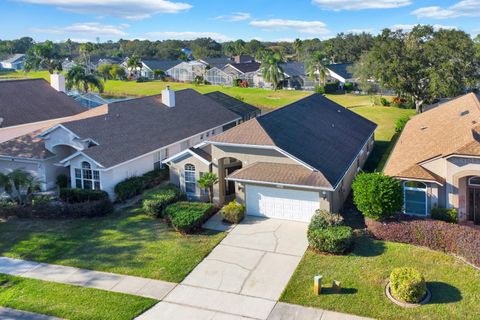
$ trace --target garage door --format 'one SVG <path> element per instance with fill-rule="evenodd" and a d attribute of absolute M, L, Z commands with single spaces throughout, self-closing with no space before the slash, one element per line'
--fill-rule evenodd
<path fill-rule="evenodd" d="M 319 193 L 315 192 L 267 187 L 251 185 L 246 185 L 246 203 L 247 214 L 257 216 L 267 217 L 308 222 L 316 210 L 319 209 Z"/>

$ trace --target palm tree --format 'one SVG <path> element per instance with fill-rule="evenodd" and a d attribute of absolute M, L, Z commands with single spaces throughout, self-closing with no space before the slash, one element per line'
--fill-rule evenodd
<path fill-rule="evenodd" d="M 296 38 L 293 43 L 292 45 L 294 50 L 295 50 L 297 60 L 299 59 L 300 53 L 303 43 L 299 38 Z"/>
<path fill-rule="evenodd" d="M 40 184 L 38 180 L 32 175 L 28 172 L 21 169 L 16 169 L 7 174 L 0 173 L 0 187 L 2 187 L 12 200 L 16 201 L 18 204 L 22 205 L 30 202 L 33 193 L 40 190 Z"/>
<path fill-rule="evenodd" d="M 203 174 L 201 178 L 197 181 L 200 187 L 208 190 L 208 194 L 210 203 L 214 202 L 213 201 L 213 186 L 218 183 L 219 179 L 217 175 L 216 174 L 211 172 L 206 172 L 208 173 Z"/>
<path fill-rule="evenodd" d="M 306 71 L 310 79 L 319 81 L 320 82 L 325 83 L 327 71 L 325 64 L 326 57 L 325 56 L 322 52 L 317 51 L 311 55 L 307 61 L 306 66 Z"/>
<path fill-rule="evenodd" d="M 53 42 L 49 41 L 45 41 L 45 43 L 41 44 L 37 44 L 33 46 L 31 50 L 26 54 L 25 69 L 27 71 L 34 70 L 47 69 L 50 74 L 53 74 L 55 70 L 62 70 L 62 66 L 61 61 L 59 56 L 54 48 Z"/>
<path fill-rule="evenodd" d="M 268 54 L 264 54 L 262 58 L 261 69 L 262 75 L 265 81 L 272 83 L 274 90 L 277 90 L 281 82 L 284 78 L 284 74 L 283 69 L 279 66 L 282 61 L 280 53 L 276 52 L 269 52 Z"/>
<path fill-rule="evenodd" d="M 66 76 L 66 86 L 69 90 L 74 87 L 83 92 L 88 93 L 90 87 L 97 88 L 99 92 L 103 92 L 103 84 L 99 77 L 92 73 L 88 74 L 83 66 L 77 65 L 69 70 Z"/>
<path fill-rule="evenodd" d="M 133 54 L 132 56 L 128 58 L 127 62 L 127 66 L 130 70 L 130 75 L 131 77 L 133 73 L 137 78 L 137 68 L 142 66 L 141 64 L 140 57 L 136 56 L 138 55 Z"/>

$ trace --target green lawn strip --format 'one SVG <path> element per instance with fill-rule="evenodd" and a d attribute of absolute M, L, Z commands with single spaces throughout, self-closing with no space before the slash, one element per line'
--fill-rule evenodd
<path fill-rule="evenodd" d="M 206 231 L 197 234 L 185 236 L 176 232 L 160 220 L 146 215 L 139 209 L 133 209 L 114 213 L 103 218 L 54 220 L 26 219 L 10 220 L 0 224 L 0 255 L 41 262 L 71 266 L 88 269 L 143 277 L 175 282 L 179 282 L 224 238 L 225 233 Z"/>
<path fill-rule="evenodd" d="M 128 320 L 132 319 L 145 311 L 158 302 L 152 299 L 117 293 L 94 289 L 24 278 L 9 276 L 0 274 L 0 306 L 42 314 L 50 315 L 62 318 L 74 320 L 97 320 L 104 319 L 119 320 L 123 319 Z"/>
<path fill-rule="evenodd" d="M 307 251 L 281 297 L 280 301 L 380 319 L 475 319 L 480 313 L 480 291 L 478 287 L 480 280 L 480 272 L 472 267 L 451 256 L 410 245 L 372 240 L 367 237 L 362 237 L 357 240 L 354 251 L 350 254 L 345 256 L 322 255 Z M 393 268 L 403 266 L 414 267 L 421 271 L 427 281 L 427 285 L 432 292 L 432 299 L 429 304 L 418 308 L 403 308 L 395 305 L 384 296 L 385 282 Z M 317 297 L 313 292 L 313 276 L 318 274 L 324 275 L 324 293 Z M 334 294 L 329 288 L 334 279 L 341 281 L 344 292 L 340 294 Z"/>

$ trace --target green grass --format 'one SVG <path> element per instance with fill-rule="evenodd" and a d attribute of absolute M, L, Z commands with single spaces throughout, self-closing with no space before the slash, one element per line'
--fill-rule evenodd
<path fill-rule="evenodd" d="M 156 300 L 100 290 L 42 281 L 38 280 L 2 275 L 0 273 L 0 306 L 43 314 L 74 320 L 123 320 L 121 319 L 130 320 L 142 313 L 155 304 Z"/>
<path fill-rule="evenodd" d="M 350 254 L 345 256 L 322 255 L 307 251 L 281 297 L 281 301 L 381 319 L 477 319 L 480 312 L 480 291 L 478 287 L 480 280 L 480 272 L 451 256 L 410 245 L 372 240 L 367 237 L 362 237 L 357 240 L 354 251 Z M 418 268 L 424 276 L 432 293 L 432 299 L 429 304 L 418 308 L 403 308 L 395 305 L 384 296 L 385 281 L 394 267 L 408 266 Z M 324 291 L 319 297 L 312 292 L 313 276 L 319 274 L 323 275 Z M 342 282 L 343 293 L 338 294 L 333 293 L 329 288 L 334 279 Z"/>
<path fill-rule="evenodd" d="M 0 256 L 3 256 L 109 272 L 157 279 L 174 282 L 180 282 L 224 237 L 225 233 L 203 232 L 198 234 L 185 236 L 179 234 L 158 219 L 147 216 L 139 209 L 124 211 L 100 218 L 83 219 L 47 220 L 34 219 L 10 220 L 0 224 Z"/>

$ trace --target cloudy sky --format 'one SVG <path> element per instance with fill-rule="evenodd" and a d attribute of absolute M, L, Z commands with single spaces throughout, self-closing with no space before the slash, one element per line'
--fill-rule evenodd
<path fill-rule="evenodd" d="M 407 29 L 416 24 L 431 24 L 437 27 L 458 28 L 474 35 L 480 33 L 480 0 L 276 0 L 240 0 L 236 1 L 226 0 L 1 0 L 0 39 L 13 39 L 28 35 L 39 41 L 47 39 L 61 41 L 70 38 L 79 41 L 95 41 L 98 36 L 101 41 L 124 39 L 190 39 L 200 37 L 210 37 L 222 42 L 234 39 L 284 40 L 314 38 L 326 39 L 340 32 L 357 32 L 366 31 L 375 33 L 386 27 Z"/>

